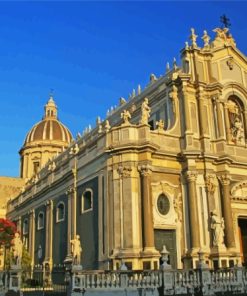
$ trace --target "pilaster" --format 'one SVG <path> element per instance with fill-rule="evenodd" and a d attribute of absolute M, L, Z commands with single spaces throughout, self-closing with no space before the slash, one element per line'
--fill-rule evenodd
<path fill-rule="evenodd" d="M 225 225 L 225 239 L 226 247 L 229 248 L 235 248 L 235 242 L 234 235 L 233 222 L 231 205 L 230 194 L 230 178 L 228 174 L 222 174 L 219 178 L 220 181 L 222 186 L 222 209 Z"/>

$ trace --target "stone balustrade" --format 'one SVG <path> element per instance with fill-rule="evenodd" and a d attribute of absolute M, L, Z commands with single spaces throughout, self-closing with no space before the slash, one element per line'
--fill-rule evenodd
<path fill-rule="evenodd" d="M 242 267 L 235 267 L 230 269 L 210 270 L 206 268 L 191 270 L 176 270 L 166 269 L 158 271 L 97 271 L 93 272 L 83 271 L 73 273 L 72 278 L 72 291 L 71 295 L 76 296 L 86 292 L 86 295 L 94 294 L 95 295 L 99 294 L 112 295 L 116 293 L 120 293 L 124 291 L 125 295 L 139 295 L 137 291 L 144 290 L 146 295 L 205 295 L 205 296 L 221 294 L 222 295 L 230 295 L 235 294 L 242 295 L 246 295 L 247 291 L 247 270 Z"/>

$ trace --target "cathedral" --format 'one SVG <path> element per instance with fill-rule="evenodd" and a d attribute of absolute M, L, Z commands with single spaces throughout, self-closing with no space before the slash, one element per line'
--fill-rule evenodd
<path fill-rule="evenodd" d="M 107 269 L 118 270 L 123 262 L 129 270 L 158 269 L 160 264 L 160 253 L 164 245 L 169 253 L 169 261 L 173 268 L 196 268 L 201 252 L 210 268 L 230 267 L 238 263 L 247 264 L 247 89 L 247 57 L 237 49 L 235 41 L 227 28 L 216 28 L 212 40 L 205 30 L 202 38 L 202 46 L 198 46 L 199 40 L 193 28 L 189 40 L 181 51 L 181 66 L 174 61 L 172 66 L 167 65 L 165 74 L 158 78 L 152 73 L 149 83 L 142 91 L 140 87 L 127 100 L 120 97 L 118 107 L 111 109 L 104 120 L 97 118 L 95 126 L 86 129 L 73 140 L 70 130 L 58 120 L 56 103 L 51 95 L 46 105 L 42 120 L 33 126 L 27 134 L 23 145 L 20 150 L 20 175 L 23 185 L 19 194 L 7 202 L 7 217 L 16 223 L 23 241 L 32 259 L 31 265 L 43 264 L 51 270 L 54 266 L 72 262 L 71 242 L 78 237 L 82 246 L 81 263 L 85 270 Z"/>

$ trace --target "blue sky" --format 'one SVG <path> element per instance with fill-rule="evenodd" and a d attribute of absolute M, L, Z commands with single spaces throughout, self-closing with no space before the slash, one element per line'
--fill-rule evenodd
<path fill-rule="evenodd" d="M 167 60 L 172 62 L 173 57 L 179 58 L 179 52 L 190 34 L 190 28 L 194 27 L 200 38 L 205 28 L 213 38 L 212 29 L 220 25 L 219 18 L 224 12 L 231 20 L 232 26 L 231 31 L 240 50 L 247 54 L 247 35 L 246 16 L 247 2 L 225 1 L 204 2 L 204 1 L 124 2 L 0 2 L 0 98 L 1 102 L 0 115 L 0 176 L 19 176 L 19 157 L 18 152 L 22 145 L 27 132 L 43 116 L 43 107 L 47 100 L 50 89 L 54 89 L 54 96 L 59 109 L 59 119 L 68 126 L 74 135 L 82 130 L 89 124 L 94 125 L 97 116 L 104 118 L 107 110 L 113 105 L 117 104 L 120 96 L 127 98 L 129 93 L 140 84 L 143 88 L 148 82 L 150 74 L 154 73 L 159 76 L 164 74 Z"/>

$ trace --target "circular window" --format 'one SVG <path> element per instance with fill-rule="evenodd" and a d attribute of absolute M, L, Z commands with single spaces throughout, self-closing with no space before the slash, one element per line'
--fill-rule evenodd
<path fill-rule="evenodd" d="M 160 214 L 165 215 L 169 212 L 170 208 L 170 204 L 169 200 L 167 196 L 163 194 L 161 194 L 158 198 L 157 202 L 157 206 L 160 213 Z"/>

